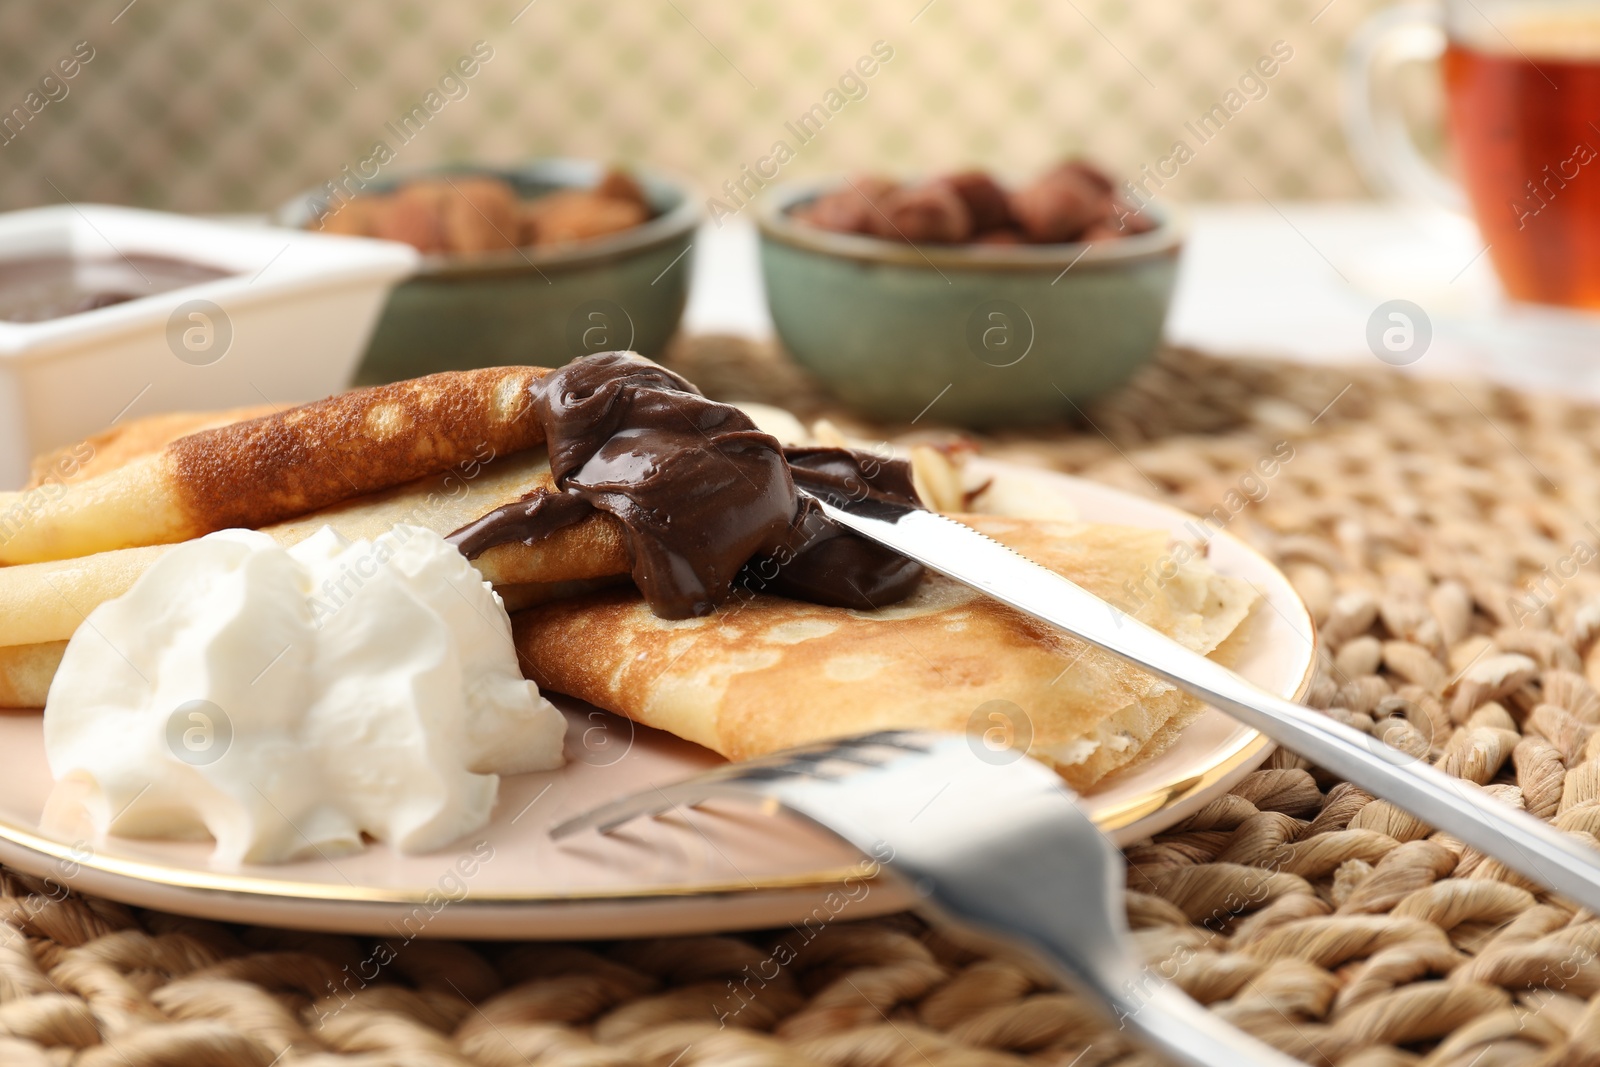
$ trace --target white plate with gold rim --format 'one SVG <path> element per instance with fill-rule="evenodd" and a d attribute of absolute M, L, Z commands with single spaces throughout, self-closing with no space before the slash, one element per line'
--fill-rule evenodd
<path fill-rule="evenodd" d="M 51 786 L 38 713 L 0 713 L 0 863 L 46 879 L 50 893 L 71 889 L 141 906 L 221 920 L 394 937 L 515 938 L 626 937 L 751 928 L 879 915 L 912 905 L 911 892 L 863 863 L 858 853 L 807 823 L 780 814 L 724 809 L 635 823 L 608 839 L 588 834 L 557 844 L 546 833 L 557 822 L 609 800 L 687 777 L 722 761 L 706 749 L 559 697 L 569 720 L 568 765 L 558 771 L 505 778 L 491 825 L 447 849 L 426 855 L 402 855 L 378 844 L 357 855 L 235 870 L 213 868 L 210 843 L 103 838 L 40 825 Z M 1261 764 L 1272 748 L 1266 737 L 1208 709 L 1167 752 L 1108 779 L 1081 800 L 1093 819 L 1120 844 L 1142 839 L 1187 817 Z M 1249 580 L 1264 598 L 1250 617 L 1239 671 L 1266 690 L 1295 700 L 1304 694 L 1314 667 L 1312 620 L 1287 579 L 1259 554 L 1225 531 L 1210 540 L 1209 560 L 1217 571 Z M 1169 529 L 1189 540 L 1198 520 L 1175 509 L 1082 479 L 1011 467 L 1045 491 L 1059 493 L 1088 521 Z"/>

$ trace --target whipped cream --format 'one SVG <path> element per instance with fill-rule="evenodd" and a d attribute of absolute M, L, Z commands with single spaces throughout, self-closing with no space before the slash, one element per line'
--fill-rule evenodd
<path fill-rule="evenodd" d="M 43 719 L 47 753 L 59 796 L 86 812 L 97 831 L 137 837 L 214 838 L 218 864 L 263 863 L 359 850 L 365 834 L 408 853 L 432 850 L 487 824 L 502 774 L 552 769 L 562 764 L 563 716 L 521 675 L 502 601 L 463 556 L 433 531 L 400 525 L 375 540 L 350 542 L 328 527 L 289 549 L 259 531 L 227 530 L 172 548 L 122 596 L 97 607 L 73 636 L 50 691 Z"/>

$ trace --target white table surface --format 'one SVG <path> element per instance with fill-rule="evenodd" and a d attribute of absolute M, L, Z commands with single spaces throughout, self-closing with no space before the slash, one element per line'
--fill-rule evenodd
<path fill-rule="evenodd" d="M 1600 315 L 1512 304 L 1501 293 L 1475 227 L 1465 219 L 1431 210 L 1368 202 L 1199 205 L 1188 208 L 1191 230 L 1166 331 L 1169 341 L 1221 354 L 1263 355 L 1317 362 L 1376 362 L 1366 342 L 1367 323 L 1376 306 L 1392 299 L 1410 299 L 1430 317 L 1434 334 L 1429 348 L 1411 369 L 1418 373 L 1459 378 L 1487 377 L 1530 389 L 1600 397 Z M 754 226 L 735 218 L 719 229 L 707 223 L 696 240 L 693 286 L 685 321 L 686 330 L 766 337 L 773 331 L 762 293 Z"/>

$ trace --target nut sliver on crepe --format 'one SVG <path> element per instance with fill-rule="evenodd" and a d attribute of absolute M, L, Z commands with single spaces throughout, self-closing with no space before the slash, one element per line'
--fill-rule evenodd
<path fill-rule="evenodd" d="M 525 673 L 539 684 L 701 744 L 731 759 L 744 759 L 815 740 L 886 728 L 917 727 L 964 732 L 993 725 L 978 709 L 992 701 L 1008 701 L 1020 708 L 1032 735 L 1027 751 L 1055 767 L 1074 788 L 1085 789 L 1110 772 L 1168 746 L 1202 706 L 1164 682 L 950 579 L 930 574 L 909 600 L 868 613 L 760 595 L 703 618 L 672 621 L 657 618 L 632 589 L 612 589 L 516 613 L 513 623 Z M 1215 654 L 1244 621 L 1257 597 L 1247 582 L 1217 575 L 1200 560 L 1187 563 L 1167 582 L 1153 578 L 1169 558 L 1169 536 L 1163 531 L 967 514 L 961 520 L 1124 608 L 1196 652 Z M 1139 603 L 1130 603 L 1126 583 L 1143 587 Z"/>

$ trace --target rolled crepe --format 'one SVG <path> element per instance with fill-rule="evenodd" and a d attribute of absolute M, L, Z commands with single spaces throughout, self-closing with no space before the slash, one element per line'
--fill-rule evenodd
<path fill-rule="evenodd" d="M 212 412 L 181 412 L 152 415 L 120 423 L 79 443 L 38 455 L 31 464 L 31 477 L 25 489 L 36 489 L 95 477 L 125 465 L 132 460 L 158 452 L 176 439 L 207 430 L 274 414 L 277 409 L 267 404 Z"/>
<path fill-rule="evenodd" d="M 171 545 L 116 550 L 79 558 L 0 568 L 0 707 L 41 707 L 60 649 L 96 606 L 125 592 Z M 296 519 L 262 528 L 285 545 L 296 544 L 327 524 L 349 539 L 373 538 L 402 522 L 449 534 L 484 513 L 552 483 L 547 456 L 540 447 L 344 503 Z M 598 513 L 531 546 L 516 543 L 495 547 L 473 561 L 488 582 L 517 590 L 516 604 L 534 602 L 559 593 L 573 593 L 630 571 L 620 525 L 608 515 Z"/>
<path fill-rule="evenodd" d="M 544 442 L 542 426 L 527 410 L 528 385 L 546 372 L 543 368 L 500 367 L 441 374 L 353 392 L 262 417 L 218 426 L 172 440 L 163 447 L 71 484 L 65 492 L 0 493 L 0 563 L 9 565 L 75 558 L 121 548 L 172 544 L 230 527 L 259 528 L 470 463 L 531 448 Z"/>
<path fill-rule="evenodd" d="M 64 640 L 0 648 L 0 709 L 17 709 L 42 707 L 50 685 L 64 655 L 68 642 Z"/>
<path fill-rule="evenodd" d="M 1021 747 L 1053 766 L 1076 788 L 1086 788 L 1120 767 L 1163 749 L 1200 710 L 1198 702 L 1144 672 L 942 576 L 930 575 L 910 600 L 871 613 L 760 595 L 704 618 L 671 621 L 656 618 L 633 589 L 616 588 L 534 607 L 512 616 L 524 673 L 542 686 L 689 739 L 734 760 L 800 744 L 870 730 L 913 727 L 972 732 Z M 1149 580 L 1170 557 L 1164 531 L 967 514 L 959 518 L 1106 599 L 1128 601 L 1128 584 L 1145 590 L 1128 611 L 1193 650 L 1229 659 L 1228 638 L 1240 628 L 1257 597 L 1247 582 L 1217 575 L 1202 561 L 1189 561 L 1167 582 Z"/>

